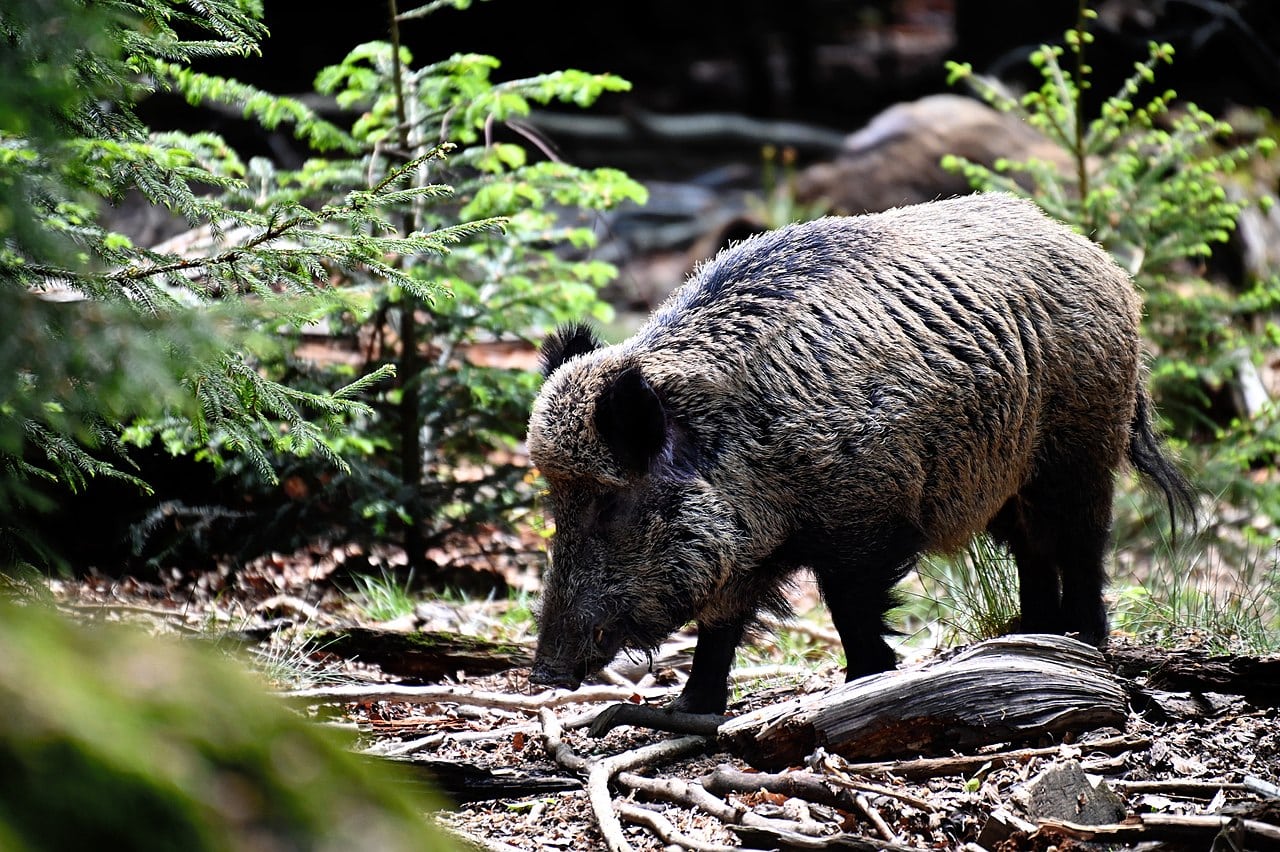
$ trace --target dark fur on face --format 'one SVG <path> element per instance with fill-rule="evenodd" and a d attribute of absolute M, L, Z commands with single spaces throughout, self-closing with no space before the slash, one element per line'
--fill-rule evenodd
<path fill-rule="evenodd" d="M 985 194 L 858 217 L 832 217 L 760 235 L 724 252 L 700 269 L 630 340 L 604 347 L 585 325 L 561 329 L 543 345 L 545 384 L 533 408 L 527 437 L 531 458 L 546 478 L 556 531 L 544 587 L 535 680 L 573 686 L 624 648 L 650 649 L 691 618 L 701 629 L 693 676 L 678 703 L 689 710 L 722 710 L 731 649 L 761 609 L 781 609 L 781 586 L 799 568 L 813 569 L 847 650 L 850 677 L 892 667 L 895 658 L 882 637 L 892 588 L 922 552 L 954 550 L 983 530 L 1011 549 L 1019 567 L 1023 630 L 1076 633 L 1095 644 L 1106 638 L 1102 593 L 1114 474 L 1126 458 L 1164 489 L 1173 508 L 1192 505 L 1190 488 L 1162 452 L 1150 424 L 1139 347 L 1139 300 L 1125 273 L 1099 248 L 1019 199 Z"/>

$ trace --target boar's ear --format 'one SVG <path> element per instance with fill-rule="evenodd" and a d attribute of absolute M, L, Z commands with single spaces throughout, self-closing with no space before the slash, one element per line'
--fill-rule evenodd
<path fill-rule="evenodd" d="M 584 324 L 562 326 L 548 336 L 543 342 L 540 348 L 540 366 L 544 378 L 548 377 L 568 360 L 595 350 L 602 346 L 591 327 Z"/>
<path fill-rule="evenodd" d="M 666 437 L 666 416 L 664 408 L 652 386 L 645 380 L 638 367 L 632 366 L 621 372 L 602 393 L 596 405 L 595 425 L 604 442 L 620 465 L 628 471 L 639 473 L 647 470 L 653 458 L 662 450 Z"/>

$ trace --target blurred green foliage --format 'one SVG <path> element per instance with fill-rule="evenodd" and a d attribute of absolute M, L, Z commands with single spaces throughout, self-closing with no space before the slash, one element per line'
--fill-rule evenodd
<path fill-rule="evenodd" d="M 0 725 L 0 848 L 17 852 L 48 852 L 97 848 L 194 852 L 269 850 L 446 850 L 454 845 L 429 823 L 427 812 L 442 806 L 436 799 L 419 794 L 390 768 L 359 757 L 336 735 L 284 707 L 258 683 L 207 647 L 166 642 L 120 626 L 79 627 L 39 604 L 22 606 L 0 599 L 0 705 L 5 708 Z"/>

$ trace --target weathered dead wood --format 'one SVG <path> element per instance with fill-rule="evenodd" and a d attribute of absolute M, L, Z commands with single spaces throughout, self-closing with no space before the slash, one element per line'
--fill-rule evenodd
<path fill-rule="evenodd" d="M 849 682 L 822 694 L 803 696 L 732 719 L 720 727 L 719 743 L 760 768 L 778 768 L 799 763 L 818 747 L 851 759 L 873 759 L 945 751 L 1048 735 L 1056 736 L 1106 726 L 1122 727 L 1126 716 L 1125 694 L 1096 649 L 1072 638 L 1043 635 L 1019 635 L 987 640 L 949 658 L 909 670 L 888 672 Z"/>
<path fill-rule="evenodd" d="M 1241 696 L 1257 706 L 1280 706 L 1280 655 L 1262 657 L 1243 655 L 1217 655 L 1199 649 L 1163 649 L 1123 644 L 1114 644 L 1105 650 L 1106 659 L 1120 676 L 1131 679 L 1144 678 L 1146 688 L 1178 692 L 1219 693 Z"/>
<path fill-rule="evenodd" d="M 500 643 L 449 632 L 403 631 L 364 627 L 349 627 L 324 631 L 315 638 L 315 645 L 321 652 L 378 665 L 385 673 L 398 677 L 430 682 L 462 672 L 474 676 L 490 674 L 532 664 L 532 654 L 527 647 L 514 643 Z"/>
<path fill-rule="evenodd" d="M 1105 779 L 1088 776 L 1077 758 L 1052 762 L 1029 781 L 1013 790 L 1012 799 L 1030 819 L 1040 822 L 1063 820 L 1079 824 L 1096 825 L 1112 824 L 1124 819 L 1127 810 L 1125 800 L 1111 788 Z"/>

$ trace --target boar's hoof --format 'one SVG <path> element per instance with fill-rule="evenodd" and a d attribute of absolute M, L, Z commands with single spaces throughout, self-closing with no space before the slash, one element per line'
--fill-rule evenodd
<path fill-rule="evenodd" d="M 727 693 L 715 694 L 704 692 L 696 692 L 692 693 L 687 689 L 667 706 L 667 710 L 674 713 L 704 715 L 709 714 L 720 715 L 724 714 L 727 706 Z"/>

